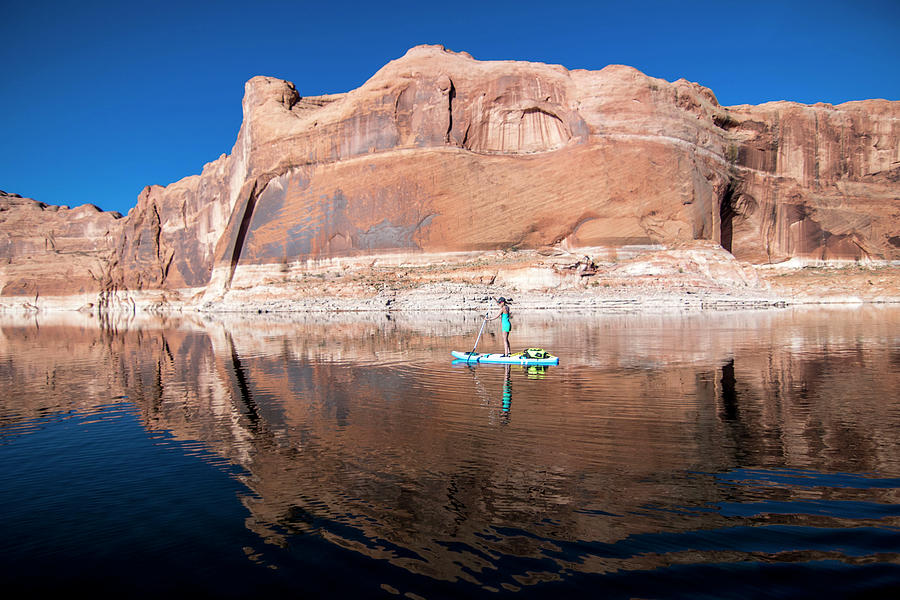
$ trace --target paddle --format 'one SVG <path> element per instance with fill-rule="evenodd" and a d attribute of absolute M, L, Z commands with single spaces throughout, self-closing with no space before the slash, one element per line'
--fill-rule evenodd
<path fill-rule="evenodd" d="M 475 354 L 475 350 L 479 342 L 488 317 L 490 313 L 486 313 L 481 325 L 479 332 L 474 345 L 472 351 L 468 353 L 467 363 L 471 356 Z"/>

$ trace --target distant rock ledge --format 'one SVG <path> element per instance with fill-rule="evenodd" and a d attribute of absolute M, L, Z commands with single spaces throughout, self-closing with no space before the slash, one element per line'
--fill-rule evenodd
<path fill-rule="evenodd" d="M 74 208 L 50 206 L 15 194 L 0 193 L 0 307 L 9 310 L 368 310 L 470 307 L 456 298 L 517 294 L 535 307 L 688 306 L 710 307 L 713 296 L 738 306 L 771 306 L 816 301 L 895 302 L 900 248 L 900 102 L 874 100 L 810 106 L 787 102 L 721 107 L 711 90 L 684 80 L 669 83 L 620 64 L 589 72 L 536 63 L 483 61 L 436 46 L 419 46 L 381 69 L 359 88 L 344 94 L 303 97 L 290 82 L 257 76 L 245 85 L 244 117 L 233 151 L 206 165 L 201 173 L 165 187 L 147 186 L 126 217 L 87 205 Z M 590 261 L 590 274 L 576 271 Z"/>

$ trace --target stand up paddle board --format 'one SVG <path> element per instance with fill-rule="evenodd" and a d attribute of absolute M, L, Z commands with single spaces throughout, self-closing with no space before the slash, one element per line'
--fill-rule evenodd
<path fill-rule="evenodd" d="M 493 353 L 485 353 L 454 351 L 451 352 L 452 356 L 459 361 L 471 364 L 481 363 L 492 364 L 544 365 L 557 365 L 560 359 L 541 349 L 528 349 L 528 350 L 508 355 Z"/>

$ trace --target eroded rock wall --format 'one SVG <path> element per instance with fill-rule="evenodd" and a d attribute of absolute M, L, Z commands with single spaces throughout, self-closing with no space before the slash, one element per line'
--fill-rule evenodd
<path fill-rule="evenodd" d="M 881 100 L 869 100 L 833 106 L 825 104 L 807 106 L 785 102 L 729 108 L 726 128 L 732 138 L 726 155 L 733 166 L 733 187 L 729 191 L 723 207 L 733 215 L 733 238 L 724 240 L 737 258 L 754 262 L 777 262 L 794 257 L 822 260 L 900 259 L 900 147 L 900 103 Z"/>
<path fill-rule="evenodd" d="M 230 189 L 231 171 L 239 161 L 232 156 L 224 156 L 206 166 L 201 175 L 189 177 L 167 187 L 149 186 L 141 192 L 136 206 L 129 213 L 116 246 L 116 261 L 112 269 L 112 278 L 118 289 L 131 290 L 167 288 L 181 289 L 203 287 L 209 282 L 215 249 L 233 209 L 233 200 L 239 195 Z"/>
<path fill-rule="evenodd" d="M 88 204 L 73 208 L 49 205 L 14 194 L 0 192 L 0 295 L 35 299 L 43 295 L 93 295 L 105 291 L 111 263 L 115 261 L 115 248 L 124 220 L 119 213 L 103 211 L 95 206 Z"/>
<path fill-rule="evenodd" d="M 248 82 L 241 136 L 251 141 L 250 161 L 240 197 L 216 254 L 215 286 L 226 287 L 240 265 L 257 265 L 378 252 L 441 252 L 523 247 L 656 244 L 674 245 L 694 239 L 714 239 L 718 231 L 718 199 L 728 179 L 724 133 L 713 120 L 722 111 L 711 92 L 695 84 L 655 80 L 627 67 L 613 66 L 596 73 L 571 72 L 557 66 L 528 63 L 483 62 L 436 47 L 419 47 L 383 68 L 359 89 L 341 96 L 302 99 L 288 83 L 261 77 Z"/>

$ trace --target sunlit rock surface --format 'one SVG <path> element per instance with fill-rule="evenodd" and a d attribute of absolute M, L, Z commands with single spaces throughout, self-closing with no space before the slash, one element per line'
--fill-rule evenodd
<path fill-rule="evenodd" d="M 109 279 L 109 270 L 115 259 L 116 244 L 124 221 L 119 213 L 102 211 L 95 206 L 87 204 L 75 208 L 48 205 L 31 199 L 0 191 L 0 295 L 38 301 L 41 295 L 63 294 L 93 299 L 106 290 Z"/>
<path fill-rule="evenodd" d="M 731 229 L 723 232 L 723 243 L 740 259 L 756 262 L 776 262 L 795 257 L 824 260 L 897 258 L 900 254 L 900 121 L 899 103 L 879 99 L 833 106 L 825 104 L 807 106 L 780 101 L 759 106 L 740 106 L 728 108 L 729 121 L 722 125 L 732 138 L 727 153 L 737 175 L 722 200 L 722 214 L 731 216 Z"/>
<path fill-rule="evenodd" d="M 245 84 L 244 119 L 232 152 L 205 166 L 201 173 L 165 187 L 148 186 L 138 198 L 138 204 L 113 227 L 96 226 L 93 244 L 111 249 L 100 268 L 100 283 L 91 284 L 124 295 L 138 291 L 167 290 L 170 301 L 193 298 L 211 307 L 239 287 L 243 291 L 278 281 L 284 285 L 327 264 L 359 272 L 386 256 L 399 265 L 483 252 L 540 250 L 556 252 L 559 256 L 682 249 L 704 253 L 720 245 L 739 261 L 754 264 L 802 261 L 894 261 L 900 259 L 900 103 L 878 100 L 811 106 L 779 101 L 759 106 L 720 107 L 712 91 L 685 80 L 669 82 L 612 64 L 598 72 L 514 61 L 479 61 L 439 46 L 417 46 L 347 94 L 306 97 L 288 81 L 256 76 Z M 29 295 L 46 289 L 58 295 L 93 289 L 84 282 L 98 281 L 94 268 L 86 275 L 84 261 L 66 261 L 45 247 L 42 261 L 59 266 L 54 273 L 36 269 Z M 4 295 L 23 293 L 16 279 L 25 267 L 3 267 Z M 753 286 L 754 277 L 736 262 L 727 271 L 727 281 Z M 546 272 L 530 278 L 555 287 L 553 276 Z M 10 221 L 3 222 L 2 235 L 11 240 Z M 77 211 L 59 211 L 60 224 Z M 42 227 L 23 218 L 24 230 Z M 715 272 L 706 270 L 708 282 L 716 282 Z M 502 264 L 489 277 L 504 276 Z"/>

